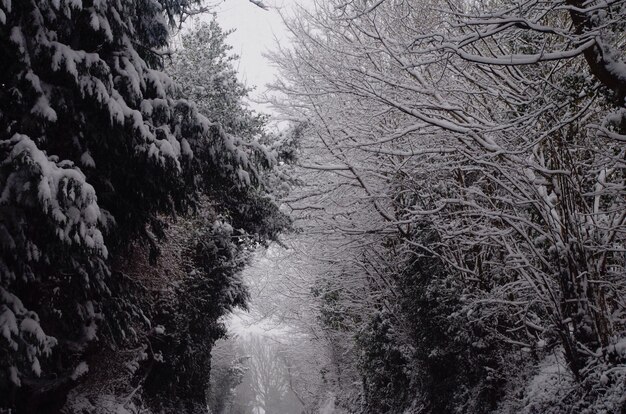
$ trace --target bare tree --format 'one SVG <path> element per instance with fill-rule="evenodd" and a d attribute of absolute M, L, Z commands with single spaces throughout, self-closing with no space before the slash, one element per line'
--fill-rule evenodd
<path fill-rule="evenodd" d="M 379 295 L 393 294 L 393 288 L 382 270 L 393 268 L 383 254 L 386 236 L 402 239 L 396 257 L 420 253 L 436 256 L 466 289 L 463 299 L 467 314 L 476 321 L 487 321 L 502 342 L 529 350 L 560 343 L 574 376 L 583 381 L 603 360 L 622 360 L 614 345 L 624 332 L 624 295 L 624 238 L 626 227 L 624 160 L 624 2 L 549 1 L 545 2 L 345 1 L 317 1 L 312 11 L 303 10 L 287 23 L 293 35 L 293 48 L 279 50 L 274 56 L 283 73 L 274 86 L 280 97 L 273 102 L 287 117 L 307 124 L 301 168 L 304 187 L 286 200 L 310 232 L 328 236 L 326 260 L 335 260 L 326 278 L 332 291 L 341 292 L 344 315 L 361 313 Z M 425 222 L 437 235 L 426 244 L 417 237 Z M 497 321 L 505 315 L 515 321 L 503 329 Z"/>

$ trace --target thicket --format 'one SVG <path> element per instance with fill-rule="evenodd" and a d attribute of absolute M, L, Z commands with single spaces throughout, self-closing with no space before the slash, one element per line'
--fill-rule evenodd
<path fill-rule="evenodd" d="M 320 264 L 314 278 L 313 294 L 318 300 L 318 321 L 326 335 L 317 337 L 331 357 L 328 369 L 339 405 L 351 412 L 623 412 L 626 345 L 624 233 L 626 226 L 624 198 L 624 143 L 626 139 L 625 3 L 566 0 L 469 2 L 429 0 L 338 1 L 321 0 L 287 20 L 293 47 L 279 49 L 273 56 L 281 71 L 275 102 L 289 118 L 303 123 L 299 176 L 305 184 L 286 199 L 298 221 L 323 247 L 309 247 L 310 260 Z"/>
<path fill-rule="evenodd" d="M 175 83 L 186 52 L 174 52 L 172 78 L 163 72 L 172 52 L 168 48 L 172 24 L 198 6 L 198 1 L 181 0 L 81 1 L 72 0 L 0 1 L 0 297 L 0 409 L 20 412 L 98 412 L 134 410 L 141 406 L 156 410 L 196 413 L 205 411 L 211 346 L 225 331 L 218 319 L 234 307 L 244 307 L 247 295 L 239 275 L 252 248 L 274 238 L 288 223 L 264 190 L 262 170 L 273 165 L 274 155 L 259 144 L 263 121 L 242 107 L 246 89 L 237 82 L 223 34 L 214 23 L 199 32 L 206 43 L 194 47 L 211 51 L 197 66 L 220 80 L 210 83 L 195 79 L 208 92 L 194 104 L 186 87 Z"/>

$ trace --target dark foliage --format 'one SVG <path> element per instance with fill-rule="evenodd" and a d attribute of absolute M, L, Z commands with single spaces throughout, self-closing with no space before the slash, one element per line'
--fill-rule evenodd
<path fill-rule="evenodd" d="M 203 405 L 212 342 L 224 333 L 217 319 L 234 306 L 242 306 L 247 298 L 237 275 L 245 261 L 244 251 L 254 244 L 274 238 L 288 222 L 267 198 L 259 181 L 260 171 L 272 162 L 250 134 L 236 136 L 200 113 L 194 103 L 181 98 L 172 80 L 163 74 L 162 49 L 167 46 L 169 31 L 168 22 L 198 2 L 186 0 L 76 1 L 0 1 L 0 281 L 0 406 L 24 412 L 42 412 L 43 407 L 61 407 L 69 390 L 77 384 L 79 361 L 92 358 L 98 347 L 125 349 L 144 343 L 148 334 L 154 344 L 145 370 L 149 393 L 165 400 L 189 396 L 189 404 L 198 407 Z M 196 214 L 203 193 L 211 195 L 211 208 L 234 233 L 229 235 L 216 234 L 206 222 L 201 233 L 185 240 L 194 266 L 169 295 L 155 295 L 135 276 L 126 273 L 136 244 L 156 264 L 170 215 Z M 168 377 L 169 384 L 153 380 L 165 366 L 177 373 Z M 164 337 L 150 330 L 157 323 L 169 328 Z M 170 358 L 159 366 L 161 355 Z"/>

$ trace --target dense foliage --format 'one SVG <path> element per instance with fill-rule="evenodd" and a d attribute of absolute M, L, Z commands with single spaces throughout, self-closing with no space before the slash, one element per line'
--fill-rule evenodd
<path fill-rule="evenodd" d="M 19 1 L 3 0 L 0 6 L 0 272 L 0 408 L 14 408 L 21 412 L 56 412 L 64 405 L 67 392 L 81 382 L 96 387 L 115 383 L 115 372 L 98 371 L 98 348 L 115 349 L 111 367 L 118 359 L 132 389 L 116 390 L 120 409 L 131 406 L 144 390 L 149 406 L 182 412 L 204 411 L 211 346 L 225 332 L 217 319 L 235 306 L 245 306 L 246 294 L 238 276 L 250 249 L 257 243 L 274 238 L 287 222 L 264 194 L 259 172 L 272 164 L 273 156 L 257 142 L 263 122 L 241 107 L 245 89 L 237 82 L 224 41 L 214 23 L 197 46 L 211 51 L 195 64 L 220 78 L 219 82 L 196 81 L 210 92 L 203 96 L 190 96 L 204 101 L 198 106 L 163 72 L 169 37 L 169 23 L 198 2 L 185 0 L 79 1 L 69 0 Z M 77 412 L 103 409 L 104 387 L 93 399 L 87 386 L 71 396 Z M 180 223 L 170 229 L 175 214 L 182 214 Z M 192 218 L 201 209 L 203 218 Z M 159 260 L 159 250 L 168 253 Z"/>

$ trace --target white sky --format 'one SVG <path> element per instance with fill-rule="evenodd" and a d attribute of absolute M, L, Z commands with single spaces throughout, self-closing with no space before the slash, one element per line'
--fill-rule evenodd
<path fill-rule="evenodd" d="M 277 42 L 287 42 L 287 31 L 277 10 L 279 9 L 288 14 L 298 5 L 302 5 L 312 0 L 262 0 L 270 8 L 266 11 L 247 0 L 225 0 L 216 8 L 217 20 L 224 29 L 236 29 L 229 37 L 228 42 L 234 47 L 233 52 L 240 56 L 240 60 L 238 69 L 240 78 L 247 86 L 256 88 L 252 95 L 253 100 L 264 92 L 268 83 L 272 82 L 276 74 L 276 70 L 263 55 L 274 48 Z M 268 111 L 267 107 L 252 102 L 252 107 L 258 110 Z"/>

